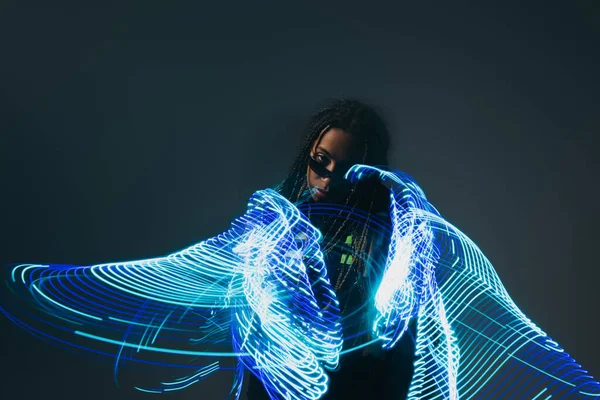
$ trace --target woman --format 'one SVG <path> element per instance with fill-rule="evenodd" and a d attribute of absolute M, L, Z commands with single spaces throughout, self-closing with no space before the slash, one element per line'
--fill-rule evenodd
<path fill-rule="evenodd" d="M 387 163 L 388 133 L 379 115 L 371 108 L 357 101 L 339 99 L 312 117 L 307 140 L 288 177 L 276 189 L 257 190 L 249 200 L 248 211 L 225 232 L 164 257 L 89 266 L 21 264 L 11 269 L 5 280 L 7 299 L 0 300 L 0 312 L 31 333 L 70 349 L 90 351 L 114 359 L 115 380 L 123 365 L 159 365 L 176 369 L 176 376 L 160 380 L 160 385 L 135 385 L 136 389 L 156 394 L 184 389 L 215 374 L 234 381 L 228 399 L 239 398 L 244 371 L 250 370 L 248 397 L 252 400 L 271 397 L 345 399 L 404 398 L 410 384 L 410 399 L 441 398 L 514 399 L 599 398 L 600 385 L 515 305 L 487 258 L 469 237 L 443 218 L 426 197 L 419 185 L 405 173 L 375 167 Z"/>
<path fill-rule="evenodd" d="M 370 394 L 383 398 L 405 398 L 412 375 L 414 346 L 411 335 L 405 335 L 393 351 L 385 352 L 371 334 L 371 320 L 373 287 L 380 279 L 389 244 L 390 222 L 388 212 L 389 192 L 380 182 L 362 182 L 352 185 L 343 176 L 355 164 L 388 165 L 389 134 L 385 123 L 374 109 L 357 100 L 340 99 L 333 102 L 312 116 L 309 122 L 307 139 L 289 174 L 276 190 L 300 209 L 323 234 L 321 245 L 330 280 L 335 289 L 340 305 L 344 338 L 344 346 L 338 370 L 329 373 L 330 383 L 324 399 L 341 399 L 364 398 Z M 248 374 L 249 384 L 247 393 L 250 400 L 269 398 L 260 380 L 252 374 Z M 325 212 L 326 206 L 336 205 L 335 212 Z"/>

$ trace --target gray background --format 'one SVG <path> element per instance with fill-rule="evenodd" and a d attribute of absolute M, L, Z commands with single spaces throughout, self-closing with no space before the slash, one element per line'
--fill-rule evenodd
<path fill-rule="evenodd" d="M 389 6 L 383 2 L 343 2 L 252 3 L 155 7 L 142 2 L 125 6 L 36 6 L 3 2 L 0 11 L 0 100 L 2 107 L 0 146 L 2 264 L 21 262 L 88 264 L 165 255 L 225 230 L 233 217 L 242 213 L 251 192 L 280 182 L 297 153 L 302 123 L 326 97 L 359 96 L 383 108 L 393 133 L 392 165 L 413 175 L 442 214 L 474 240 L 493 263 L 506 288 L 523 311 L 595 376 L 600 379 L 600 346 L 597 341 L 600 268 L 598 264 L 598 139 L 599 129 L 598 30 L 600 15 L 597 1 L 511 6 L 504 2 L 484 7 L 426 3 Z M 14 398 L 34 399 L 47 394 L 65 399 L 151 398 L 113 384 L 111 366 L 58 350 L 25 334 L 1 317 L 2 390 Z M 170 398 L 214 398 L 218 381 L 166 396 Z"/>

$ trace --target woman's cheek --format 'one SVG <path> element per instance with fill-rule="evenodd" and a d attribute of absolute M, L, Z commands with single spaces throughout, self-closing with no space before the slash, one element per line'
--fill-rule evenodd
<path fill-rule="evenodd" d="M 315 186 L 314 183 L 315 181 L 314 172 L 310 171 L 307 175 L 307 181 L 309 188 L 313 188 Z"/>

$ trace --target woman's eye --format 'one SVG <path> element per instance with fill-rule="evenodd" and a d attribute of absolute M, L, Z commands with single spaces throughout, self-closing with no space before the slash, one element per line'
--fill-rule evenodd
<path fill-rule="evenodd" d="M 329 159 L 324 156 L 320 154 L 317 154 L 315 158 L 318 162 L 324 165 L 328 165 L 329 163 Z"/>

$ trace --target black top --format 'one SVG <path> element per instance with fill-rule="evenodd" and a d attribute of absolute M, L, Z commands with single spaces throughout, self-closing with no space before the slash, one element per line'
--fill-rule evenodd
<path fill-rule="evenodd" d="M 389 244 L 389 235 L 383 233 L 378 229 L 372 229 L 380 237 L 375 240 L 369 264 L 371 271 L 356 271 L 352 269 L 351 254 L 347 251 L 354 238 L 342 229 L 340 245 L 327 250 L 330 240 L 339 227 L 339 221 L 319 215 L 313 208 L 314 202 L 310 201 L 299 206 L 300 210 L 306 214 L 314 226 L 320 229 L 324 236 L 321 244 L 329 278 L 336 290 L 343 320 L 344 350 L 357 346 L 368 341 L 370 318 L 365 318 L 365 312 L 373 312 L 373 310 L 362 310 L 356 314 L 355 318 L 349 317 L 361 305 L 365 303 L 365 293 L 373 293 L 373 285 L 379 281 L 385 261 Z M 327 371 L 329 378 L 329 388 L 323 399 L 327 400 L 356 399 L 405 399 L 414 370 L 414 339 L 416 335 L 416 321 L 411 321 L 408 330 L 391 351 L 381 351 L 381 342 L 344 354 L 340 358 L 339 368 L 335 371 Z M 245 377 L 249 380 L 247 394 L 249 400 L 268 400 L 269 397 L 260 380 L 251 373 L 247 373 Z M 379 221 L 389 229 L 389 215 L 387 209 L 380 209 L 375 214 Z M 366 303 L 372 307 L 373 300 Z M 363 335 L 355 334 L 364 331 Z M 358 327 L 359 322 L 364 326 Z"/>

